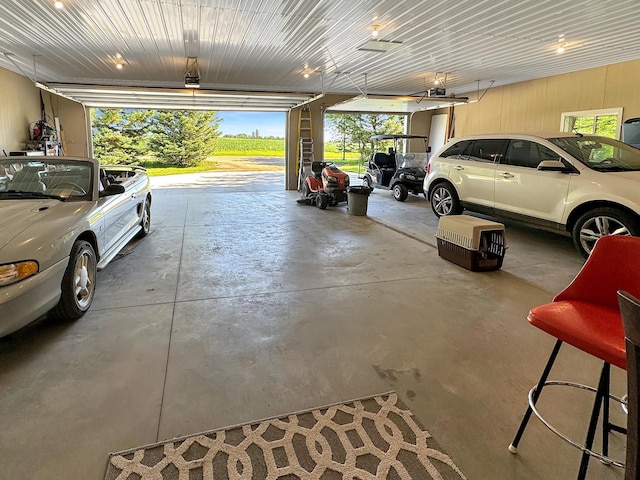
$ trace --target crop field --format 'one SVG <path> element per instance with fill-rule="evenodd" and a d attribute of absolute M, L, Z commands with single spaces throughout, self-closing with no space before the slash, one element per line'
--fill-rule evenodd
<path fill-rule="evenodd" d="M 280 156 L 284 157 L 284 149 L 285 143 L 284 139 L 250 138 L 241 138 L 221 137 L 216 140 L 215 156 Z"/>
<path fill-rule="evenodd" d="M 220 137 L 216 142 L 215 156 L 255 156 L 278 157 L 284 157 L 285 143 L 285 139 L 257 138 Z M 343 158 L 342 152 L 338 150 L 335 143 L 327 142 L 325 145 L 325 158 L 330 159 L 339 159 Z M 347 152 L 344 159 L 357 159 L 360 155 L 356 152 Z"/>

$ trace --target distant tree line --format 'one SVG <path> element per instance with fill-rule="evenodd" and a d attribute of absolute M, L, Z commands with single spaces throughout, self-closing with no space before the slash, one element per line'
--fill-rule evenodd
<path fill-rule="evenodd" d="M 249 138 L 256 138 L 274 140 L 284 140 L 284 137 L 278 136 L 260 136 L 258 130 L 249 135 L 244 133 L 236 134 L 224 134 L 223 137 L 226 138 L 240 138 L 244 139 Z"/>

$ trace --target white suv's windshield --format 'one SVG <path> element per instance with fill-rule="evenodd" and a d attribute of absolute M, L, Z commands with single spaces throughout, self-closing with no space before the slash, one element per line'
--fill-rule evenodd
<path fill-rule="evenodd" d="M 604 137 L 588 136 L 581 137 L 569 137 L 549 138 L 548 140 L 574 157 L 588 167 L 594 170 L 603 172 L 636 171 L 640 171 L 640 150 L 620 141 Z"/>

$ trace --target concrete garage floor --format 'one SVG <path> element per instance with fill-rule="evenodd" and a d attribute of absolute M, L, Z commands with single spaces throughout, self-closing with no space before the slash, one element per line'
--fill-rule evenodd
<path fill-rule="evenodd" d="M 548 301 L 571 280 L 583 263 L 568 238 L 506 223 L 508 250 L 501 271 L 473 273 L 438 257 L 434 236 L 437 222 L 424 198 L 411 196 L 404 205 L 392 199 L 390 192 L 376 190 L 370 197 L 368 217 L 349 216 L 344 205 L 326 210 L 296 204 L 297 192 L 284 192 L 281 174 L 206 174 L 165 185 L 167 179 L 155 179 L 151 236 L 129 247 L 98 276 L 98 289 L 92 309 L 79 321 L 64 324 L 41 320 L 0 341 L 0 479 L 103 479 L 108 453 L 178 436 L 394 390 L 470 479 L 567 479 L 576 477 L 580 454 L 533 419 L 515 456 L 506 451 L 526 407 L 526 395 L 541 371 L 555 340 L 526 323 L 529 308 Z M 588 419 L 591 394 L 555 387 L 538 405 L 561 430 L 582 440 Z M 595 384 L 601 365 L 568 345 L 562 349 L 552 378 Z M 591 461 L 588 479 L 622 479 L 623 470 Z M 613 394 L 625 394 L 625 373 L 613 367 Z M 624 437 L 613 439 L 613 452 L 624 458 Z M 613 416 L 624 422 L 617 405 Z"/>

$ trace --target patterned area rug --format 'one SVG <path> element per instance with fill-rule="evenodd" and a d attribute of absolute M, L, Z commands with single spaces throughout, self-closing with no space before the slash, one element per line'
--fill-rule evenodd
<path fill-rule="evenodd" d="M 416 422 L 411 411 L 400 402 L 396 393 L 391 392 L 372 397 L 281 417 L 175 439 L 110 455 L 105 480 L 375 480 L 379 479 L 402 480 L 436 480 L 466 479 L 448 455 L 440 450 L 429 433 Z"/>

